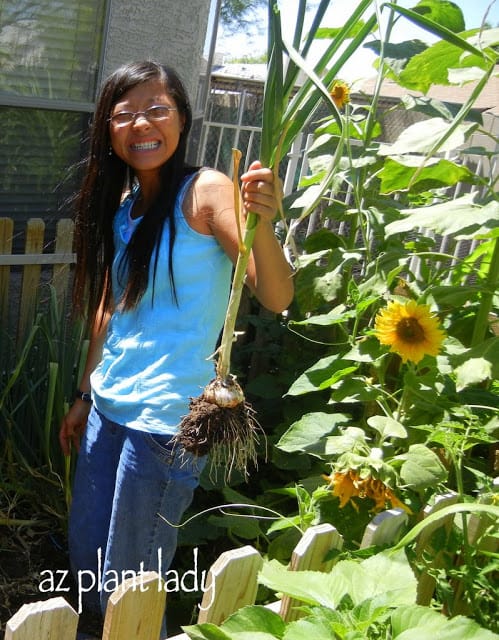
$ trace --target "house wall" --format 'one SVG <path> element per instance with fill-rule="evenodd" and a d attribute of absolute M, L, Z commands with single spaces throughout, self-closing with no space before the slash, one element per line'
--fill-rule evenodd
<path fill-rule="evenodd" d="M 120 65 L 134 60 L 151 59 L 171 65 L 178 72 L 185 84 L 192 102 L 194 105 L 201 69 L 201 60 L 207 30 L 210 2 L 206 0 L 162 0 L 143 0 L 139 2 L 131 0 L 110 0 L 108 27 L 103 60 L 102 78 L 106 77 Z"/>

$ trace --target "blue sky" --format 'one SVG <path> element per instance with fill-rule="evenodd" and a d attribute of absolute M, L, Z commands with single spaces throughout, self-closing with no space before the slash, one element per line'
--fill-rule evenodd
<path fill-rule="evenodd" d="M 219 32 L 216 50 L 228 57 L 257 56 L 266 52 L 266 43 L 265 27 L 266 19 L 266 8 L 255 14 L 255 26 L 259 25 L 259 33 L 243 34 L 229 35 Z M 462 9 L 465 18 L 466 28 L 471 28 L 480 26 L 489 6 L 488 21 L 494 26 L 499 26 L 499 0 L 451 0 Z M 339 26 L 352 12 L 352 2 L 348 0 L 331 0 L 331 7 L 323 22 L 324 26 Z M 413 38 L 419 38 L 428 42 L 432 41 L 429 35 L 405 19 L 399 21 L 397 30 L 394 34 L 393 41 L 400 41 Z M 298 0 L 282 0 L 281 6 L 286 8 L 281 13 L 284 33 L 292 33 L 298 4 Z M 352 62 L 350 68 L 343 69 L 347 74 L 354 76 L 362 70 L 369 75 L 372 58 L 368 52 L 364 51 L 360 53 L 357 59 Z M 415 6 L 418 0 L 399 0 L 399 5 L 408 8 Z"/>

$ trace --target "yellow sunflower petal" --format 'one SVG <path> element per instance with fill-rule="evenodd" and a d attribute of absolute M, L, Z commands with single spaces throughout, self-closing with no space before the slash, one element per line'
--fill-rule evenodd
<path fill-rule="evenodd" d="M 359 494 L 355 481 L 357 475 L 355 471 L 350 470 L 344 473 L 338 472 L 335 473 L 332 479 L 332 495 L 339 498 L 340 502 L 340 508 L 343 508 L 347 503 L 351 501 L 352 497 Z"/>
<path fill-rule="evenodd" d="M 391 502 L 392 507 L 396 508 L 400 508 L 410 515 L 412 515 L 412 510 L 400 500 L 396 497 L 390 489 L 387 489 L 386 494 L 387 499 Z"/>

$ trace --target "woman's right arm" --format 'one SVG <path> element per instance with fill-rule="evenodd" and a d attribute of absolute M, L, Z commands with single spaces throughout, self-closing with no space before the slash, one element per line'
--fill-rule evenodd
<path fill-rule="evenodd" d="M 77 397 L 74 401 L 68 412 L 62 420 L 59 435 L 59 441 L 64 455 L 70 455 L 72 445 L 79 451 L 80 441 L 86 426 L 91 404 Z M 102 358 L 102 354 L 103 346 L 111 314 L 109 311 L 105 312 L 101 308 L 98 312 L 91 333 L 89 347 L 85 367 L 79 385 L 78 389 L 83 392 L 90 392 L 90 376 Z"/>

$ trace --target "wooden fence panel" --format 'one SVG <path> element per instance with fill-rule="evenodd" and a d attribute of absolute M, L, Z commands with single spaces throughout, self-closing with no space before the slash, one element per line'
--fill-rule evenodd
<path fill-rule="evenodd" d="M 422 558 L 425 552 L 432 557 L 432 561 L 431 565 L 433 569 L 437 569 L 445 565 L 444 556 L 445 551 L 442 547 L 438 550 L 433 547 L 432 539 L 438 529 L 445 532 L 448 536 L 455 516 L 451 514 L 443 519 L 435 522 L 424 530 L 419 537 L 416 547 L 416 553 L 419 558 Z M 418 588 L 417 603 L 426 606 L 430 604 L 435 588 L 436 582 L 434 577 L 424 571 L 418 578 Z M 453 492 L 437 496 L 433 505 L 427 505 L 423 511 L 423 518 L 427 518 L 430 515 L 449 505 L 456 503 L 458 499 L 458 495 Z"/>
<path fill-rule="evenodd" d="M 14 221 L 9 218 L 0 218 L 0 327 L 20 343 L 28 332 L 35 317 L 41 285 L 45 282 L 54 286 L 59 305 L 66 301 L 70 280 L 70 268 L 75 262 L 75 256 L 72 250 L 74 229 L 74 222 L 69 219 L 62 219 L 57 222 L 55 238 L 46 239 L 45 234 L 45 223 L 39 218 L 30 219 L 27 223 L 26 229 L 24 253 L 13 254 Z M 48 243 L 54 247 L 54 253 L 43 252 Z M 21 267 L 20 277 L 12 271 L 12 267 Z"/>
<path fill-rule="evenodd" d="M 6 627 L 5 640 L 74 640 L 76 636 L 78 620 L 78 615 L 70 605 L 61 597 L 56 597 L 45 601 L 26 604 L 9 620 Z"/>
<path fill-rule="evenodd" d="M 24 337 L 35 316 L 37 300 L 37 294 L 39 289 L 41 270 L 41 265 L 36 263 L 26 265 L 23 272 L 18 327 L 18 335 L 21 340 Z M 45 226 L 43 220 L 37 218 L 28 220 L 27 226 L 25 248 L 25 254 L 30 255 L 42 254 Z"/>
<path fill-rule="evenodd" d="M 10 278 L 10 265 L 2 265 L 0 262 L 0 320 L 1 326 L 7 326 L 9 313 L 9 300 Z M 8 218 L 0 218 L 0 256 L 3 254 L 11 254 L 12 250 L 14 224 L 12 219 Z"/>
<path fill-rule="evenodd" d="M 408 516 L 403 509 L 397 508 L 384 511 L 376 515 L 367 526 L 364 532 L 360 547 L 364 549 L 370 546 L 382 546 L 395 543 L 399 538 L 403 528 L 408 520 Z"/>
<path fill-rule="evenodd" d="M 166 593 L 162 579 L 157 572 L 146 572 L 132 577 L 124 581 L 110 597 L 107 605 L 102 640 L 154 640 L 159 638 L 160 631 L 165 609 Z"/>
<path fill-rule="evenodd" d="M 209 622 L 217 625 L 222 623 L 226 618 L 237 610 L 250 604 L 254 604 L 257 591 L 257 575 L 261 568 L 263 561 L 259 553 L 252 546 L 248 545 L 239 549 L 232 550 L 222 553 L 210 569 L 198 617 L 198 622 Z"/>
<path fill-rule="evenodd" d="M 292 555 L 289 569 L 293 571 L 319 571 L 326 572 L 330 570 L 335 561 L 334 558 L 326 559 L 327 555 L 332 549 L 341 550 L 343 546 L 343 538 L 332 525 L 325 523 L 326 524 L 317 525 L 306 530 L 301 539 L 295 548 Z M 296 620 L 301 617 L 301 613 L 297 608 L 301 603 L 297 602 L 288 596 L 284 595 L 282 599 L 279 614 L 286 622 Z"/>
<path fill-rule="evenodd" d="M 57 224 L 56 230 L 55 251 L 56 255 L 70 261 L 66 262 L 53 264 L 53 285 L 55 289 L 58 302 L 61 304 L 63 303 L 67 293 L 69 284 L 70 266 L 74 259 L 72 255 L 74 228 L 74 224 L 72 220 L 68 219 L 61 219 Z"/>

